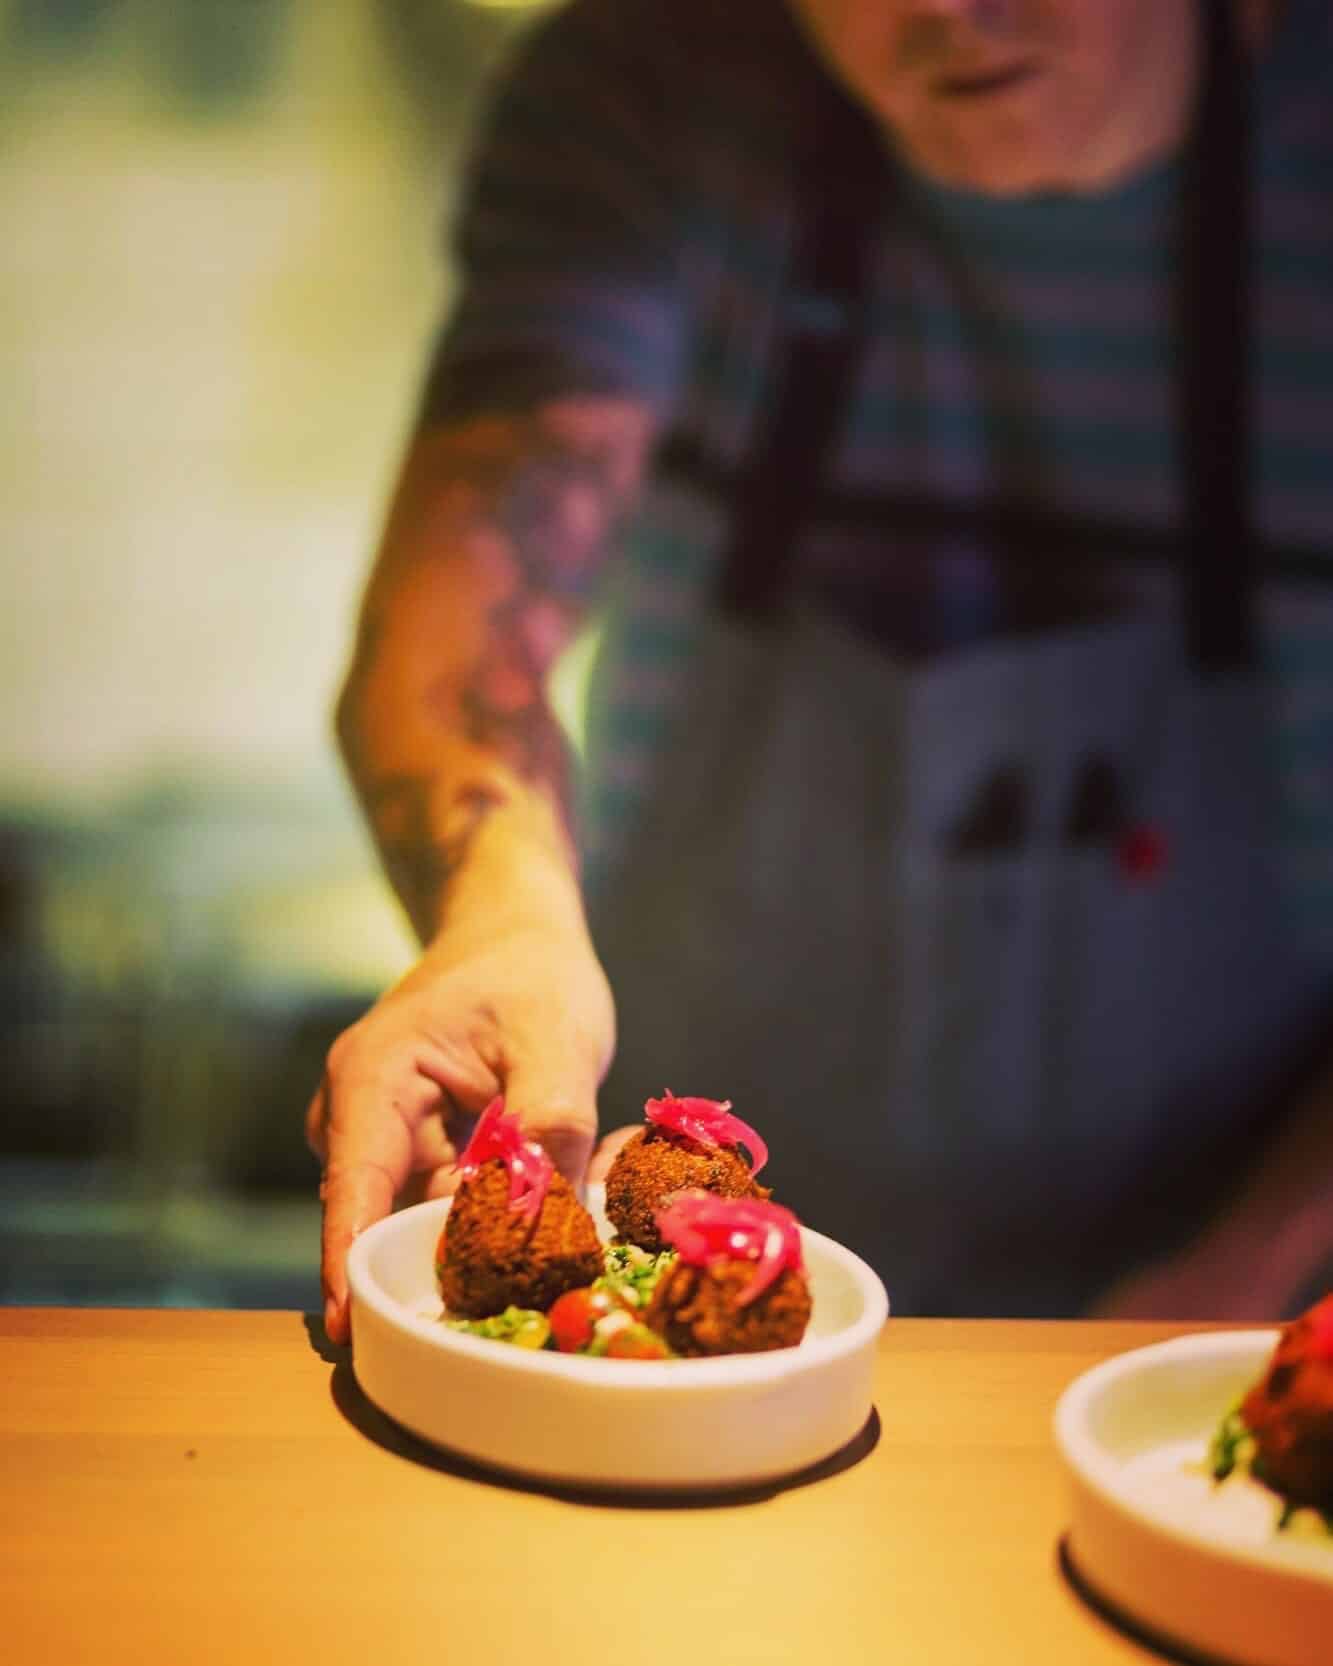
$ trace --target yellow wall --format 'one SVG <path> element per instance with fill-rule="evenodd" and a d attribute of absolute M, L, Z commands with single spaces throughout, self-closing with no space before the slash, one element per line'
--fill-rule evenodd
<path fill-rule="evenodd" d="M 148 12 L 131 4 L 75 62 L 11 65 L 0 135 L 0 217 L 8 230 L 0 283 L 0 383 L 9 389 L 0 459 L 0 536 L 11 581 L 0 643 L 0 791 L 8 798 L 77 798 L 125 789 L 160 765 L 289 778 L 329 769 L 327 710 L 392 460 L 445 280 L 437 249 L 450 157 L 429 155 L 396 81 L 368 0 L 304 0 L 290 7 L 290 26 L 268 91 L 241 109 L 211 115 L 179 109 L 154 83 Z"/>

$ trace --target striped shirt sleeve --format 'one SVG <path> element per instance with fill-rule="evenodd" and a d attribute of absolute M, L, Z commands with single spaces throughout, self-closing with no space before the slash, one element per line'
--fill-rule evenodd
<path fill-rule="evenodd" d="M 662 411 L 671 406 L 678 382 L 682 335 L 678 182 L 672 167 L 682 147 L 672 139 L 672 104 L 664 89 L 663 41 L 640 0 L 574 0 L 531 30 L 494 90 L 475 136 L 452 234 L 459 289 L 427 379 L 422 416 L 426 422 L 485 408 L 510 408 L 557 395 L 603 393 L 643 398 Z"/>

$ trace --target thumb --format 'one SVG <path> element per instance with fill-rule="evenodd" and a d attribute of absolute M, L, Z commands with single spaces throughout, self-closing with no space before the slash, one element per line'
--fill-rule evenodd
<path fill-rule="evenodd" d="M 562 1175 L 578 1188 L 583 1182 L 597 1132 L 596 1080 L 584 1069 L 546 1055 L 541 1062 L 514 1062 L 505 1082 L 506 1109 L 517 1112 L 523 1131 L 542 1145 Z"/>
<path fill-rule="evenodd" d="M 604 1182 L 620 1150 L 633 1138 L 643 1132 L 645 1123 L 641 1122 L 619 1126 L 603 1137 L 597 1145 L 589 1164 L 586 1177 L 589 1183 L 599 1183 Z"/>

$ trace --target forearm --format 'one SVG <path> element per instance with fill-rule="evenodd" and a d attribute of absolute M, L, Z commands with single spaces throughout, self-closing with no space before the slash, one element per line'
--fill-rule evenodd
<path fill-rule="evenodd" d="M 1243 1279 L 1256 1280 L 1277 1305 L 1288 1301 L 1333 1258 L 1333 1047 L 1331 1043 L 1311 1078 L 1300 1091 L 1266 1151 L 1232 1201 L 1205 1235 L 1203 1250 Z"/>
<path fill-rule="evenodd" d="M 1292 1099 L 1290 1109 L 1266 1148 L 1246 1165 L 1246 1178 L 1202 1233 L 1175 1256 L 1128 1274 L 1098 1300 L 1093 1314 L 1110 1318 L 1223 1319 L 1270 1322 L 1319 1292 L 1312 1287 L 1333 1263 L 1333 1045 Z"/>
<path fill-rule="evenodd" d="M 355 653 L 338 705 L 341 749 L 393 886 L 423 943 L 434 939 L 446 919 L 478 899 L 488 906 L 555 908 L 576 895 L 566 742 L 546 698 L 546 675 L 579 623 L 615 525 L 633 496 L 651 430 L 646 412 L 632 402 L 587 398 L 551 404 L 529 414 L 485 417 L 422 435 L 408 457 L 363 606 Z"/>

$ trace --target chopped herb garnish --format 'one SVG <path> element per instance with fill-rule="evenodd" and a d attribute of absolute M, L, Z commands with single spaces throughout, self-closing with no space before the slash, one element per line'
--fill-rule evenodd
<path fill-rule="evenodd" d="M 1321 1523 L 1324 1531 L 1333 1536 L 1333 1513 L 1313 1507 L 1303 1508 L 1284 1496 L 1266 1473 L 1262 1459 L 1257 1455 L 1254 1439 L 1243 1419 L 1239 1401 L 1221 1420 L 1210 1442 L 1208 1453 L 1208 1466 L 1215 1481 L 1221 1483 L 1238 1469 L 1277 1495 L 1282 1503 L 1275 1524 L 1275 1531 L 1287 1530 L 1298 1520 L 1308 1522 L 1312 1516 Z"/>
<path fill-rule="evenodd" d="M 642 1309 L 647 1307 L 661 1274 L 674 1258 L 676 1252 L 667 1250 L 654 1254 L 633 1244 L 614 1244 L 605 1246 L 604 1257 L 605 1272 L 593 1287 L 605 1289 L 628 1307 Z"/>
<path fill-rule="evenodd" d="M 1223 1418 L 1211 1440 L 1208 1453 L 1209 1466 L 1214 1479 L 1219 1482 L 1223 1481 L 1234 1471 L 1241 1456 L 1241 1449 L 1251 1438 L 1240 1412 L 1239 1402 Z"/>
<path fill-rule="evenodd" d="M 451 1319 L 446 1321 L 449 1328 L 485 1339 L 506 1342 L 522 1348 L 535 1350 L 550 1346 L 550 1325 L 545 1314 L 538 1310 L 521 1308 L 511 1305 L 498 1314 L 479 1319 Z"/>

